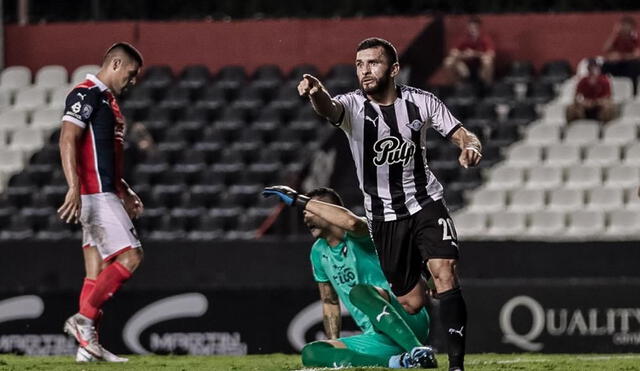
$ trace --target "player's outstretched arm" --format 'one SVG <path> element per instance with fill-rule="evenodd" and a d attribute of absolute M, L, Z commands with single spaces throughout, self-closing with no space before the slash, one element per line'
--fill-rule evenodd
<path fill-rule="evenodd" d="M 334 340 L 340 337 L 341 325 L 341 315 L 339 299 L 337 294 L 330 282 L 319 282 L 318 284 L 322 303 L 323 313 L 323 322 L 326 335 L 329 340 Z"/>
<path fill-rule="evenodd" d="M 462 151 L 459 157 L 459 162 L 462 167 L 466 168 L 478 165 L 482 157 L 482 146 L 477 136 L 463 127 L 459 127 L 451 137 L 451 141 L 459 147 Z"/>
<path fill-rule="evenodd" d="M 300 96 L 308 96 L 316 113 L 334 123 L 338 122 L 344 110 L 344 108 L 340 102 L 332 99 L 330 94 L 317 78 L 309 74 L 304 74 L 302 79 L 299 83 L 297 88 Z"/>
<path fill-rule="evenodd" d="M 77 223 L 79 219 L 81 208 L 80 185 L 77 173 L 77 145 L 83 133 L 84 129 L 70 122 L 64 121 L 61 128 L 61 132 L 59 142 L 59 146 L 63 171 L 69 188 L 68 189 L 64 202 L 57 211 L 61 220 L 63 220 L 67 223 Z"/>
<path fill-rule="evenodd" d="M 297 206 L 314 214 L 326 220 L 330 223 L 337 226 L 355 236 L 363 236 L 369 234 L 368 227 L 366 220 L 354 214 L 349 210 L 343 207 L 329 203 L 309 198 L 307 196 L 298 194 L 298 192 L 287 186 L 273 186 L 264 188 L 262 193 L 264 197 L 276 196 L 285 204 L 291 206 Z"/>

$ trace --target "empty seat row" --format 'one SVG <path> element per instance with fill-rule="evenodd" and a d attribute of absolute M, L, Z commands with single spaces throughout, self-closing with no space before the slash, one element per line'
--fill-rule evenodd
<path fill-rule="evenodd" d="M 575 210 L 567 212 L 542 210 L 529 213 L 514 211 L 503 211 L 490 213 L 470 211 L 465 210 L 454 216 L 458 235 L 462 238 L 498 238 L 521 240 L 530 239 L 541 240 L 586 239 L 590 240 L 605 239 L 636 238 L 640 236 L 640 232 L 637 227 L 640 222 L 640 210 L 614 210 L 606 213 L 595 210 Z"/>

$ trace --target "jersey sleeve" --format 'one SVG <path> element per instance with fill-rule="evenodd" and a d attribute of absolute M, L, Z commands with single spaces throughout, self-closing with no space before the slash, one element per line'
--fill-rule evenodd
<path fill-rule="evenodd" d="M 98 98 L 96 94 L 97 89 L 91 89 L 79 87 L 72 90 L 67 97 L 65 103 L 65 110 L 61 121 L 68 121 L 84 129 L 89 121 L 90 121 L 98 102 Z"/>
<path fill-rule="evenodd" d="M 368 234 L 361 236 L 355 236 L 351 233 L 347 232 L 349 239 L 356 243 L 360 247 L 365 250 L 371 252 L 371 251 L 375 251 L 375 245 L 370 235 Z"/>
<path fill-rule="evenodd" d="M 449 138 L 461 125 L 460 121 L 456 118 L 453 115 L 440 99 L 430 94 L 424 96 L 424 105 L 431 128 L 432 127 L 444 137 Z"/>
<path fill-rule="evenodd" d="M 321 263 L 321 257 L 322 253 L 315 243 L 313 247 L 312 247 L 310 256 L 313 273 L 314 279 L 317 282 L 329 282 L 329 279 Z"/>
<path fill-rule="evenodd" d="M 354 97 L 350 94 L 341 94 L 334 97 L 333 99 L 341 104 L 343 108 L 343 111 L 341 116 L 337 122 L 332 122 L 332 125 L 339 127 L 347 133 L 351 131 L 351 117 L 350 112 L 352 112 L 355 107 L 356 103 Z"/>

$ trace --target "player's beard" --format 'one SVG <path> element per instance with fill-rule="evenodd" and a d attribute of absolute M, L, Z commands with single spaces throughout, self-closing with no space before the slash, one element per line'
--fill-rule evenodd
<path fill-rule="evenodd" d="M 369 88 L 365 88 L 364 84 L 360 80 L 360 89 L 368 95 L 377 95 L 385 91 L 388 87 L 391 82 L 390 68 L 380 79 L 373 77 L 376 82 L 374 86 L 370 86 Z"/>

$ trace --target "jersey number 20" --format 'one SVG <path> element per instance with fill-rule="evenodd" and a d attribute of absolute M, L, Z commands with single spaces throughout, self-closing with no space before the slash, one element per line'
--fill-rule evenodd
<path fill-rule="evenodd" d="M 439 218 L 438 220 L 438 224 L 442 226 L 443 230 L 443 233 L 442 240 L 446 241 L 447 240 L 453 240 L 451 239 L 457 240 L 457 235 L 451 219 L 449 218 L 445 219 L 443 218 Z"/>

